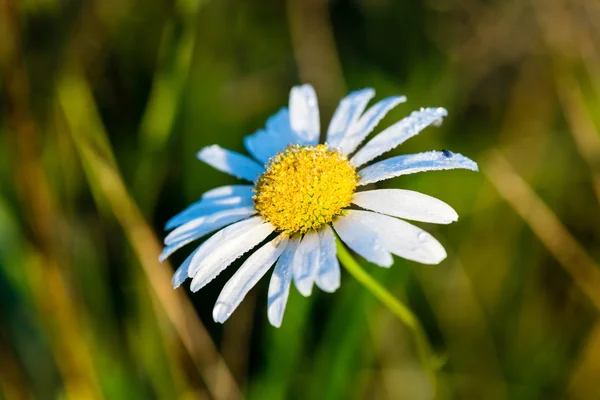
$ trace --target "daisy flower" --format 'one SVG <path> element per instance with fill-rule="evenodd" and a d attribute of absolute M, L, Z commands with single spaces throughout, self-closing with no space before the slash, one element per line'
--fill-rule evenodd
<path fill-rule="evenodd" d="M 369 88 L 352 92 L 340 102 L 328 126 L 325 144 L 319 144 L 320 124 L 317 96 L 311 85 L 292 87 L 289 98 L 289 107 L 282 108 L 267 120 L 266 127 L 244 138 L 244 144 L 251 157 L 213 145 L 202 149 L 196 157 L 215 168 L 250 183 L 218 187 L 205 193 L 200 200 L 169 220 L 165 229 L 173 229 L 165 238 L 161 262 L 184 245 L 218 231 L 192 252 L 174 274 L 172 281 L 175 288 L 191 277 L 191 291 L 196 292 L 205 286 L 238 258 L 256 248 L 222 289 L 213 311 L 214 321 L 221 323 L 226 321 L 248 292 L 274 264 L 268 291 L 268 319 L 276 328 L 281 325 L 292 281 L 302 295 L 309 296 L 314 285 L 326 292 L 333 292 L 340 286 L 340 269 L 336 254 L 336 235 L 352 250 L 370 262 L 387 268 L 393 264 L 393 255 L 426 264 L 437 264 L 447 256 L 443 246 L 428 233 L 403 219 L 447 225 L 458 219 L 457 213 L 447 204 L 435 198 L 413 191 L 398 189 L 359 190 L 369 184 L 403 175 L 432 170 L 462 169 L 477 170 L 477 164 L 464 156 L 445 150 L 391 157 L 365 166 L 430 125 L 439 125 L 448 112 L 442 108 L 422 108 L 376 135 L 357 151 L 359 147 L 389 110 L 407 100 L 403 95 L 386 98 L 366 109 L 375 92 Z"/>

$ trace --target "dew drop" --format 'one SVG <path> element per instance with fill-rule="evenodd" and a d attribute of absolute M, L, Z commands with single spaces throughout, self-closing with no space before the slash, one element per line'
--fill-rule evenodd
<path fill-rule="evenodd" d="M 420 232 L 417 237 L 420 242 L 425 243 L 425 242 L 429 241 L 430 235 L 425 232 Z"/>

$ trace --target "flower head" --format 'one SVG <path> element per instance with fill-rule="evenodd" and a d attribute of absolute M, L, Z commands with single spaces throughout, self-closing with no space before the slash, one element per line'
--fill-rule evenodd
<path fill-rule="evenodd" d="M 254 159 L 213 145 L 200 150 L 197 158 L 218 169 L 253 184 L 224 186 L 205 193 L 201 199 L 167 222 L 166 229 L 174 229 L 166 236 L 161 261 L 186 244 L 217 231 L 187 258 L 172 277 L 175 288 L 190 277 L 192 291 L 198 291 L 238 258 L 257 247 L 224 287 L 213 310 L 214 321 L 224 322 L 263 275 L 275 264 L 268 292 L 268 317 L 274 327 L 281 324 L 292 280 L 301 294 L 309 296 L 314 285 L 327 292 L 334 292 L 340 286 L 340 270 L 336 254 L 334 231 L 346 245 L 370 262 L 386 267 L 393 263 L 392 254 L 425 264 L 437 264 L 447 256 L 443 246 L 425 231 L 399 218 L 425 222 L 447 224 L 458 219 L 456 212 L 444 202 L 417 192 L 399 189 L 356 190 L 365 185 L 398 176 L 423 171 L 462 168 L 477 171 L 477 164 L 464 156 L 445 150 L 393 157 L 362 167 L 384 153 L 393 149 L 428 126 L 440 123 L 447 113 L 444 108 L 423 108 L 380 132 L 361 148 L 357 149 L 388 111 L 406 99 L 402 97 L 386 98 L 365 110 L 374 93 L 371 88 L 353 92 L 341 101 L 328 128 L 325 144 L 319 144 L 320 129 L 317 96 L 309 84 L 291 89 L 289 109 L 284 108 L 268 119 L 265 128 L 245 138 L 245 147 Z"/>
<path fill-rule="evenodd" d="M 316 146 L 306 146 L 292 145 L 271 158 L 264 172 L 259 179 L 255 187 L 254 203 L 257 211 L 266 221 L 274 225 L 277 231 L 284 232 L 290 235 L 303 234 L 311 230 L 318 230 L 327 224 L 332 223 L 334 218 L 340 215 L 343 209 L 350 206 L 358 182 L 358 174 L 347 158 L 335 150 L 331 150 L 325 145 L 321 144 Z"/>

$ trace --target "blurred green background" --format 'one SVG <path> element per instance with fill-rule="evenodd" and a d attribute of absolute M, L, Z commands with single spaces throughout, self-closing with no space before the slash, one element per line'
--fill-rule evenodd
<path fill-rule="evenodd" d="M 376 132 L 422 106 L 445 106 L 450 112 L 442 128 L 430 128 L 393 152 L 397 154 L 447 148 L 477 160 L 482 172 L 446 171 L 398 177 L 380 186 L 415 189 L 449 202 L 460 214 L 460 222 L 446 226 L 420 224 L 444 243 L 450 256 L 439 266 L 424 266 L 397 258 L 389 271 L 368 264 L 364 267 L 418 315 L 436 352 L 447 360 L 438 372 L 440 399 L 600 399 L 600 206 L 600 3 L 594 0 L 286 0 L 155 0 L 0 0 L 0 399 L 429 399 L 432 392 L 408 329 L 344 271 L 340 291 L 303 298 L 293 289 L 281 329 L 270 327 L 266 317 L 267 278 L 262 280 L 224 326 L 213 323 L 210 310 L 233 267 L 196 295 L 170 286 L 171 273 L 192 249 L 190 245 L 173 256 L 170 263 L 158 264 L 164 222 L 208 189 L 236 181 L 196 160 L 195 152 L 212 143 L 243 152 L 242 137 L 262 127 L 267 117 L 286 104 L 290 86 L 309 81 L 317 89 L 324 126 L 341 97 L 354 88 L 375 87 L 379 97 L 405 93 L 409 101 L 390 112 Z"/>

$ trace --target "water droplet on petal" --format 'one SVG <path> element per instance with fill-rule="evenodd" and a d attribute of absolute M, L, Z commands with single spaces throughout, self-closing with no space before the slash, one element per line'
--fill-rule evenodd
<path fill-rule="evenodd" d="M 430 236 L 428 233 L 424 232 L 420 232 L 417 237 L 420 242 L 424 243 L 430 240 Z"/>

